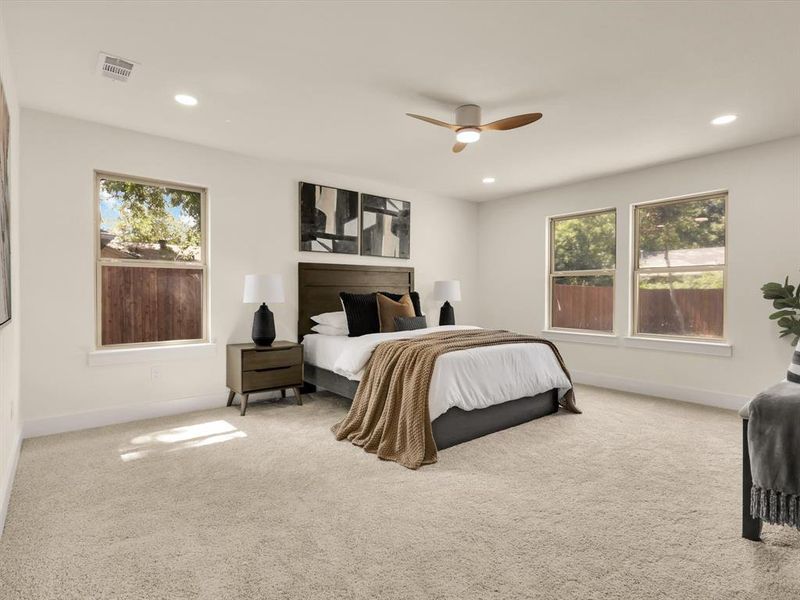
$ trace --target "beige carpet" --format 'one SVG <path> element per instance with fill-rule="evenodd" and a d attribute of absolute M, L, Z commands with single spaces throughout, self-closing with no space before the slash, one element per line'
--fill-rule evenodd
<path fill-rule="evenodd" d="M 576 393 L 584 415 L 559 414 L 443 451 L 438 464 L 413 472 L 375 458 L 344 442 L 335 442 L 329 428 L 346 410 L 342 400 L 327 394 L 309 395 L 301 408 L 286 402 L 253 405 L 245 418 L 226 408 L 25 441 L 5 532 L 0 544 L 0 599 L 169 599 L 356 598 L 360 599 L 681 598 L 800 598 L 800 533 L 767 526 L 762 544 L 740 539 L 740 420 L 731 412 L 580 386 Z"/>

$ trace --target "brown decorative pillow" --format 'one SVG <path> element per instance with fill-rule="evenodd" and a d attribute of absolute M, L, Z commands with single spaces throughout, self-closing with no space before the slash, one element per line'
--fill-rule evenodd
<path fill-rule="evenodd" d="M 414 307 L 416 316 L 422 316 L 423 314 L 421 308 L 420 296 L 419 296 L 418 292 L 413 291 L 408 293 L 411 299 L 412 303 Z M 380 291 L 376 293 L 382 294 L 387 297 L 397 302 L 401 300 L 403 294 L 397 294 L 386 291 Z"/>
<path fill-rule="evenodd" d="M 415 312 L 414 307 L 410 297 L 408 294 L 402 296 L 399 301 L 395 301 L 387 297 L 378 292 L 376 295 L 380 325 L 380 332 L 396 332 L 395 317 L 415 317 Z"/>

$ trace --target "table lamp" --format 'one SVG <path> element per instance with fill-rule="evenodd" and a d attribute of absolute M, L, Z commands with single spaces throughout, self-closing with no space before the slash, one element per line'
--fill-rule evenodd
<path fill-rule="evenodd" d="M 273 313 L 268 308 L 266 303 L 281 303 L 285 302 L 282 278 L 279 274 L 247 274 L 245 277 L 243 303 L 262 303 L 254 315 L 252 334 L 253 342 L 259 346 L 271 346 L 276 337 Z"/>
<path fill-rule="evenodd" d="M 439 325 L 455 325 L 454 309 L 449 301 L 461 301 L 460 281 L 456 280 L 434 281 L 434 298 L 438 301 L 445 301 L 440 311 Z"/>

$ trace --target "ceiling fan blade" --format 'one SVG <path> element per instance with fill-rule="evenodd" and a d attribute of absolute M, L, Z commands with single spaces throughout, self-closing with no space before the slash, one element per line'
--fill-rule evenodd
<path fill-rule="evenodd" d="M 462 151 L 467 145 L 466 143 L 458 142 L 456 142 L 453 147 L 452 150 L 453 153 L 458 153 Z"/>
<path fill-rule="evenodd" d="M 447 128 L 455 132 L 460 126 L 447 123 L 439 120 L 424 116 L 410 113 L 405 113 L 410 117 L 417 119 L 436 125 Z"/>
<path fill-rule="evenodd" d="M 527 113 L 506 118 L 483 125 L 479 127 L 482 131 L 502 131 L 509 130 L 524 126 L 534 122 L 538 120 L 542 117 L 542 113 Z"/>

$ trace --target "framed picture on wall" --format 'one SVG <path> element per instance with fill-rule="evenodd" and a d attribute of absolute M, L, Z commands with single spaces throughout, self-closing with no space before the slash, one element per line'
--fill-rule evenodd
<path fill-rule="evenodd" d="M 358 217 L 358 192 L 301 182 L 299 191 L 300 201 L 300 251 L 306 251 L 333 253 L 358 254 Z"/>
<path fill-rule="evenodd" d="M 10 223 L 9 219 L 10 207 L 10 202 L 8 182 L 8 161 L 10 126 L 9 113 L 2 82 L 0 82 L 0 325 L 8 322 L 11 318 L 11 271 L 10 248 Z"/>
<path fill-rule="evenodd" d="M 411 208 L 410 202 L 366 194 L 361 194 L 361 254 L 367 256 L 389 257 L 406 259 L 410 258 L 410 238 Z"/>

